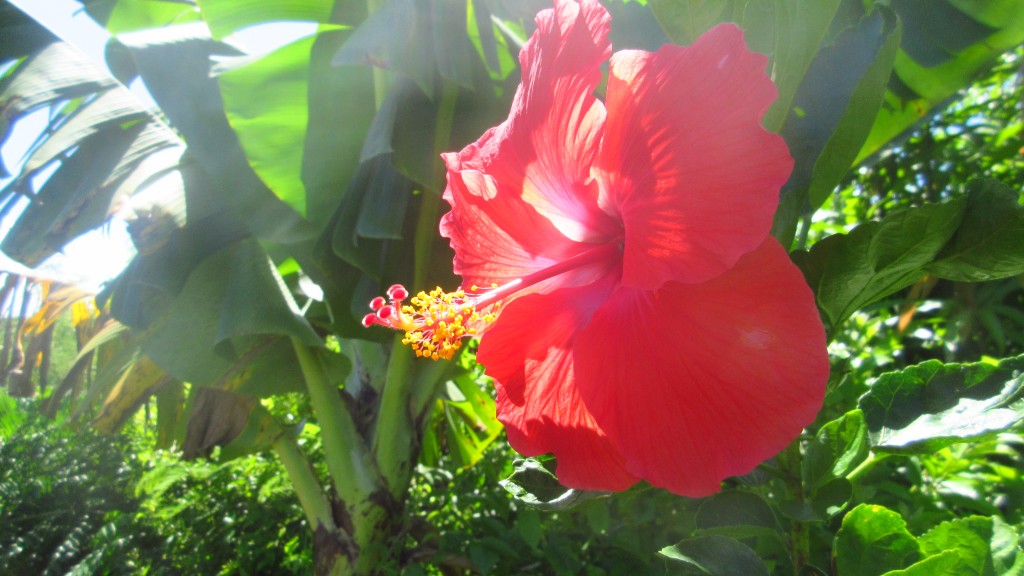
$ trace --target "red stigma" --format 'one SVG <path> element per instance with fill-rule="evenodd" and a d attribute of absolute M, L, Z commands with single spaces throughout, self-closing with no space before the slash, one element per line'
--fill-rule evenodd
<path fill-rule="evenodd" d="M 405 299 L 409 296 L 408 290 L 404 286 L 400 284 L 395 284 L 388 288 L 387 293 L 388 297 L 393 301 L 401 301 Z"/>

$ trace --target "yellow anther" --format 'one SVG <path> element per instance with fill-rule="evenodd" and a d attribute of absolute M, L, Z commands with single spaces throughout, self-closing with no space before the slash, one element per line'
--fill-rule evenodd
<path fill-rule="evenodd" d="M 493 321 L 494 314 L 480 315 L 473 306 L 477 296 L 460 289 L 447 293 L 438 287 L 428 292 L 422 291 L 411 297 L 407 306 L 401 306 L 401 317 L 398 323 L 406 332 L 403 343 L 409 345 L 418 356 L 436 359 L 450 359 L 462 347 L 462 339 L 477 334 L 480 328 L 479 324 Z M 478 288 L 474 286 L 470 292 L 475 292 Z"/>

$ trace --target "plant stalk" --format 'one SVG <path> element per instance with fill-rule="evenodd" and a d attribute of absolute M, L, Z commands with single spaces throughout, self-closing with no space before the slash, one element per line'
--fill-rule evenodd
<path fill-rule="evenodd" d="M 351 415 L 345 406 L 337 387 L 331 384 L 321 360 L 314 352 L 293 337 L 292 342 L 307 385 L 312 407 L 320 427 L 326 463 L 332 480 L 341 500 L 352 506 L 367 499 L 377 486 L 366 448 L 361 439 Z"/>
<path fill-rule="evenodd" d="M 277 430 L 272 446 L 286 470 L 308 521 L 314 531 L 320 528 L 333 532 L 336 528 L 331 509 L 330 503 L 319 482 L 310 463 L 293 438 L 285 430 Z"/>
<path fill-rule="evenodd" d="M 797 438 L 779 454 L 778 459 L 783 479 L 786 483 L 789 499 L 802 504 L 805 500 L 802 470 L 802 463 L 801 440 Z M 790 545 L 794 576 L 800 576 L 803 568 L 809 561 L 810 553 L 810 540 L 809 527 L 807 523 L 791 518 L 789 546 Z"/>
<path fill-rule="evenodd" d="M 857 481 L 872 470 L 876 465 L 887 457 L 887 454 L 879 454 L 875 452 L 870 452 L 867 458 L 846 476 L 846 479 L 852 483 Z"/>
<path fill-rule="evenodd" d="M 415 428 L 418 415 L 414 413 L 412 401 L 414 378 L 413 353 L 401 343 L 402 334 L 393 339 L 392 349 L 373 438 L 372 452 L 382 477 L 395 497 L 402 498 L 412 465 L 411 461 L 419 441 Z M 434 241 L 438 234 L 437 214 L 441 199 L 440 189 L 444 174 L 444 167 L 440 160 L 440 153 L 447 149 L 452 127 L 458 87 L 448 80 L 442 80 L 442 91 L 438 109 L 434 141 L 435 163 L 435 189 L 423 191 L 414 239 L 414 286 L 424 286 L 427 277 Z M 421 377 L 415 384 L 422 387 L 427 384 Z"/>

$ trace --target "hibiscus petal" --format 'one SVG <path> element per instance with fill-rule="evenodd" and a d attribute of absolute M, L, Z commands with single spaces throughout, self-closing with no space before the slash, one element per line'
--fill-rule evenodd
<path fill-rule="evenodd" d="M 727 272 L 704 284 L 669 283 L 655 292 L 620 287 L 577 336 L 574 351 L 577 386 L 589 411 L 624 457 L 628 472 L 678 494 L 699 498 L 718 491 L 723 478 L 746 473 L 785 447 L 813 420 L 822 403 L 829 369 L 824 331 L 809 287 L 777 241 L 770 239 Z"/>
<path fill-rule="evenodd" d="M 792 160 L 782 138 L 763 129 L 759 119 L 778 93 L 765 73 L 766 57 L 747 50 L 741 31 L 733 25 L 719 25 L 688 47 L 666 45 L 657 52 L 618 51 L 612 58 L 606 102 L 608 113 L 598 172 L 601 183 L 601 204 L 607 212 L 620 215 L 625 227 L 624 285 L 654 290 L 667 281 L 702 282 L 726 271 L 744 254 L 758 247 L 768 234 L 777 205 L 779 190 L 792 169 Z"/>
<path fill-rule="evenodd" d="M 553 452 L 558 459 L 557 474 L 561 483 L 570 487 L 595 490 L 623 490 L 638 480 L 626 472 L 622 458 L 612 446 L 581 400 L 575 386 L 572 349 L 577 331 L 610 293 L 615 279 L 614 275 L 600 283 L 586 287 L 566 288 L 546 294 L 533 294 L 516 299 L 503 310 L 498 319 L 481 340 L 477 358 L 496 381 L 498 418 L 505 424 L 509 443 L 521 454 L 532 456 Z"/>
<path fill-rule="evenodd" d="M 598 152 L 605 107 L 592 95 L 601 78 L 600 66 L 612 52 L 607 37 L 610 17 L 596 0 L 558 0 L 555 7 L 537 15 L 538 29 L 520 52 L 523 80 L 515 96 L 509 118 L 459 153 L 443 155 L 449 172 L 445 198 L 453 208 L 441 221 L 441 234 L 449 238 L 456 253 L 455 271 L 470 283 L 499 282 L 565 259 L 584 248 L 579 243 L 601 241 L 621 234 L 621 228 L 597 206 L 597 188 L 589 172 Z"/>

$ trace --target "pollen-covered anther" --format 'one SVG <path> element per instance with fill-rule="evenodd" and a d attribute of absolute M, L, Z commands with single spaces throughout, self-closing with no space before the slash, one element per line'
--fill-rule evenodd
<path fill-rule="evenodd" d="M 476 306 L 485 295 L 474 288 L 468 293 L 461 288 L 452 292 L 445 292 L 439 287 L 427 292 L 422 291 L 410 297 L 408 292 L 403 286 L 396 284 L 387 289 L 388 303 L 381 297 L 374 298 L 370 303 L 370 308 L 376 313 L 367 315 L 362 322 L 364 326 L 380 325 L 404 331 L 403 344 L 410 346 L 417 356 L 435 359 L 450 359 L 461 348 L 463 339 L 477 335 L 483 326 L 494 321 L 497 315 L 493 312 L 479 313 Z M 486 307 L 497 310 L 500 302 L 487 302 Z"/>

